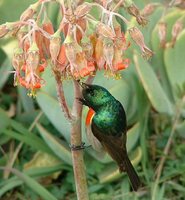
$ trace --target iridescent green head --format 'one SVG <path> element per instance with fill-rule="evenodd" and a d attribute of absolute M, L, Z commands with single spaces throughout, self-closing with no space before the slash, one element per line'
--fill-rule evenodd
<path fill-rule="evenodd" d="M 105 88 L 98 85 L 93 85 L 82 83 L 81 82 L 82 89 L 83 87 L 82 93 L 84 101 L 85 99 L 85 104 L 86 104 L 92 108 L 96 111 L 99 108 L 103 106 L 107 103 L 114 99 L 114 97 L 110 94 L 108 90 L 105 89 Z"/>

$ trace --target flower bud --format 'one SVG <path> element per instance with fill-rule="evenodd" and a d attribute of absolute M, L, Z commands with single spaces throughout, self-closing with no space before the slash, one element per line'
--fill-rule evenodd
<path fill-rule="evenodd" d="M 4 24 L 0 25 L 0 38 L 4 37 L 9 31 L 9 30 L 6 25 L 7 24 Z"/>
<path fill-rule="evenodd" d="M 61 65 L 62 69 L 61 70 L 65 69 L 64 68 L 68 63 L 66 56 L 65 50 L 65 46 L 62 44 L 60 48 L 60 51 L 58 56 L 57 61 L 60 67 Z"/>
<path fill-rule="evenodd" d="M 136 17 L 136 21 L 137 21 L 139 25 L 145 26 L 148 22 L 146 18 L 145 17 L 141 15 L 139 10 L 133 2 L 132 4 L 127 7 L 126 7 L 129 14 L 135 17 Z"/>
<path fill-rule="evenodd" d="M 143 57 L 147 58 L 146 59 L 150 58 L 153 54 L 153 52 L 146 46 L 144 41 L 144 37 L 140 30 L 136 27 L 131 28 L 129 29 L 129 33 L 131 37 L 134 41 L 140 48 L 142 52 Z"/>
<path fill-rule="evenodd" d="M 50 34 L 54 34 L 54 30 L 52 22 L 45 16 L 44 20 L 42 24 L 42 26 L 43 30 Z M 43 48 L 44 54 L 48 56 L 49 57 L 50 57 L 50 53 L 49 49 L 50 45 L 50 40 L 48 38 L 44 37 L 43 38 Z"/>
<path fill-rule="evenodd" d="M 160 22 L 158 25 L 158 33 L 160 42 L 160 46 L 163 48 L 165 48 L 166 44 L 166 40 L 167 30 L 167 24 L 164 22 Z"/>
<path fill-rule="evenodd" d="M 44 44 L 43 39 L 44 37 L 40 31 L 35 31 L 35 41 L 39 49 L 40 58 L 43 59 L 44 57 L 43 44 Z"/>
<path fill-rule="evenodd" d="M 97 65 L 99 69 L 102 69 L 105 63 L 105 61 L 103 55 L 103 43 L 102 38 L 98 38 L 96 43 L 95 50 L 95 58 Z"/>
<path fill-rule="evenodd" d="M 108 39 L 104 39 L 103 42 L 103 55 L 106 62 L 106 65 L 110 67 L 108 68 L 112 69 L 110 70 L 113 71 L 112 64 L 114 54 L 114 50 L 113 41 L 107 38 Z"/>
<path fill-rule="evenodd" d="M 102 36 L 109 38 L 114 39 L 115 35 L 112 29 L 108 26 L 100 22 L 100 23 L 97 24 L 96 29 L 97 33 L 101 35 Z"/>
<path fill-rule="evenodd" d="M 65 50 L 66 56 L 68 60 L 70 63 L 71 64 L 75 64 L 76 62 L 76 55 L 78 51 L 80 51 L 80 49 L 77 49 L 79 48 L 77 44 L 76 46 L 75 43 L 75 42 L 73 38 L 69 35 L 68 35 L 65 40 L 64 42 L 65 46 Z M 77 46 L 78 48 L 76 48 Z"/>
<path fill-rule="evenodd" d="M 59 54 L 60 50 L 61 42 L 60 32 L 58 30 L 57 32 L 53 34 L 51 39 L 50 42 L 50 49 L 51 59 L 53 63 L 55 63 Z"/>
<path fill-rule="evenodd" d="M 20 69 L 24 63 L 24 53 L 22 49 L 20 48 L 16 48 L 14 51 L 14 53 L 12 59 L 12 64 L 15 70 L 20 70 Z"/>
<path fill-rule="evenodd" d="M 20 48 L 16 48 L 14 51 L 14 53 L 12 59 L 12 65 L 15 70 L 14 73 L 14 86 L 17 86 L 19 82 L 21 75 L 20 77 L 20 72 L 21 68 L 24 63 L 24 54 L 22 49 Z"/>
<path fill-rule="evenodd" d="M 81 43 L 82 49 L 85 54 L 87 60 L 91 60 L 92 59 L 93 51 L 93 46 L 90 40 L 87 36 L 84 36 L 82 40 L 81 39 Z"/>
<path fill-rule="evenodd" d="M 76 8 L 76 9 L 74 13 L 75 14 L 77 18 L 79 18 L 83 17 L 88 14 L 92 7 L 90 4 L 86 4 L 84 3 L 80 5 Z"/>
<path fill-rule="evenodd" d="M 18 22 L 7 22 L 7 23 L 0 25 L 0 38 L 4 37 L 5 35 L 11 31 L 12 31 L 18 27 Z"/>
<path fill-rule="evenodd" d="M 28 70 L 36 72 L 34 71 L 36 71 L 39 64 L 40 58 L 39 50 L 36 43 L 33 43 L 29 49 L 28 50 L 27 54 L 26 63 Z"/>
<path fill-rule="evenodd" d="M 39 1 L 37 2 L 36 3 L 31 5 L 24 11 L 20 17 L 20 21 L 28 21 L 26 20 L 31 19 L 36 12 L 37 9 L 40 3 Z"/>

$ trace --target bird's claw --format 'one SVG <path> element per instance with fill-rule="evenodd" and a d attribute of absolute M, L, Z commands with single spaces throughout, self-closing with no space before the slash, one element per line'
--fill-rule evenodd
<path fill-rule="evenodd" d="M 69 146 L 72 151 L 75 151 L 84 149 L 89 147 L 92 145 L 86 146 L 85 147 L 85 142 L 82 142 L 81 145 L 73 145 L 75 144 L 69 145 Z"/>

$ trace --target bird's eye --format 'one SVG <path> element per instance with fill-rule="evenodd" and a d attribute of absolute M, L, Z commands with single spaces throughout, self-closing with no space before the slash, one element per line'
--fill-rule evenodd
<path fill-rule="evenodd" d="M 93 96 L 94 96 L 94 90 L 89 90 L 90 95 Z"/>

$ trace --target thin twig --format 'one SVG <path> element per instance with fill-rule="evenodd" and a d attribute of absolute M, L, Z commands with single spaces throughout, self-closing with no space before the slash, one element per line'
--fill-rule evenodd
<path fill-rule="evenodd" d="M 95 75 L 91 75 L 90 77 L 89 75 L 86 81 L 87 84 L 90 84 L 94 81 Z"/>
<path fill-rule="evenodd" d="M 111 11 L 114 12 L 119 6 L 120 8 L 120 5 L 126 0 L 120 0 L 116 5 Z"/>
<path fill-rule="evenodd" d="M 65 97 L 64 93 L 63 86 L 60 73 L 57 71 L 53 70 L 55 77 L 56 83 L 56 87 L 58 99 L 59 103 L 61 108 L 64 113 L 65 117 L 71 122 L 72 120 L 72 116 L 68 107 Z"/>

